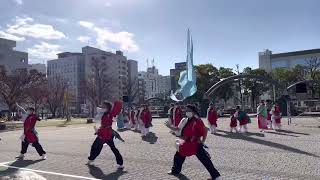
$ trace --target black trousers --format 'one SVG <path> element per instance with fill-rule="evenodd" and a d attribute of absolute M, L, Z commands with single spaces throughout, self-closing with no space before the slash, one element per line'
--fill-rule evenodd
<path fill-rule="evenodd" d="M 38 141 L 34 141 L 36 142 L 32 143 L 32 146 L 35 147 L 36 150 L 41 157 L 43 154 L 47 154 L 46 153 L 43 149 L 39 142 Z M 29 143 L 26 138 L 23 142 L 22 140 L 21 147 L 22 147 L 21 150 L 21 154 L 25 154 L 27 151 L 29 144 Z"/>
<path fill-rule="evenodd" d="M 116 158 L 116 161 L 118 165 L 123 165 L 123 160 L 122 156 L 119 151 L 115 146 L 113 140 L 114 139 L 110 139 L 110 140 L 105 142 L 98 137 L 97 137 L 91 147 L 90 157 L 89 155 L 88 159 L 91 160 L 95 160 L 96 158 L 100 153 L 103 147 L 103 144 L 106 143 L 110 148 L 114 154 Z"/>
<path fill-rule="evenodd" d="M 218 177 L 220 176 L 220 174 L 214 166 L 210 158 L 209 154 L 207 153 L 203 147 L 200 147 L 196 155 L 197 157 L 200 161 L 205 167 L 210 174 L 213 180 Z M 172 173 L 174 174 L 178 174 L 181 172 L 182 166 L 186 158 L 187 157 L 181 156 L 177 151 L 174 157 L 174 163 L 172 169 Z"/>

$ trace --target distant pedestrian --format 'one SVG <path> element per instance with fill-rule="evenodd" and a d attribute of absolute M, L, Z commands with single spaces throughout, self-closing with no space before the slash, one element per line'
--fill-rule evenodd
<path fill-rule="evenodd" d="M 273 129 L 272 126 L 272 119 L 271 121 L 272 112 L 271 114 L 272 105 L 269 99 L 268 101 L 267 99 L 266 103 L 267 113 L 267 117 L 268 129 Z"/>
<path fill-rule="evenodd" d="M 272 116 L 271 119 L 272 117 L 273 127 L 276 129 L 281 129 L 281 120 L 282 116 L 281 118 L 282 115 L 280 107 L 278 103 L 276 103 L 273 107 L 271 111 L 272 112 Z"/>
<path fill-rule="evenodd" d="M 268 114 L 267 109 L 263 100 L 262 99 L 258 107 L 257 108 L 257 113 L 258 127 L 260 130 L 260 132 L 264 132 L 264 130 L 268 129 L 267 124 L 267 118 Z"/>
<path fill-rule="evenodd" d="M 231 112 L 230 121 L 230 131 L 232 134 L 234 130 L 236 133 L 238 133 L 237 124 L 237 119 L 234 115 L 235 112 Z"/>
<path fill-rule="evenodd" d="M 136 117 L 136 112 L 137 114 L 135 107 L 132 107 L 130 111 L 130 115 L 128 116 L 130 116 L 131 128 L 135 130 L 138 130 L 138 125 Z"/>
<path fill-rule="evenodd" d="M 173 127 L 178 127 L 179 124 L 183 117 L 183 113 L 181 108 L 179 104 L 177 102 L 174 106 L 173 113 Z"/>
<path fill-rule="evenodd" d="M 242 111 L 239 105 L 238 107 L 237 105 L 236 110 L 236 111 L 234 115 L 237 119 L 239 121 L 240 127 L 240 133 L 247 133 L 248 131 L 248 123 L 250 123 L 250 119 L 246 112 Z"/>
<path fill-rule="evenodd" d="M 210 131 L 212 134 L 216 133 L 217 129 L 217 125 L 218 115 L 216 110 L 212 102 L 211 104 L 210 102 L 209 107 L 207 110 L 207 118 L 209 125 Z"/>
<path fill-rule="evenodd" d="M 116 116 L 117 122 L 117 128 L 118 130 L 122 130 L 125 129 L 124 117 L 124 113 L 122 109 L 121 112 Z"/>
<path fill-rule="evenodd" d="M 143 137 L 147 136 L 150 132 L 150 129 L 152 121 L 152 115 L 148 107 L 149 106 L 145 104 L 144 106 L 143 104 L 143 108 L 140 117 L 141 115 L 141 118 L 143 125 L 141 129 L 141 133 Z"/>
<path fill-rule="evenodd" d="M 174 105 L 175 104 L 171 103 L 168 111 L 168 124 L 169 122 L 170 126 L 173 126 L 174 122 L 173 113 L 174 109 Z"/>
<path fill-rule="evenodd" d="M 131 124 L 130 117 L 129 116 L 130 112 L 129 108 L 125 108 L 127 109 L 124 109 L 123 114 L 124 121 L 124 125 L 126 129 L 131 129 Z"/>

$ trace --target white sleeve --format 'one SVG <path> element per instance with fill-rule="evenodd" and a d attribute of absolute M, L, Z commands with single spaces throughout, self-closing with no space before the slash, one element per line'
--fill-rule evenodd
<path fill-rule="evenodd" d="M 21 110 L 22 113 L 26 113 L 26 111 L 23 107 L 18 104 L 16 104 L 19 110 Z"/>
<path fill-rule="evenodd" d="M 180 122 L 178 126 L 178 130 L 174 133 L 178 136 L 181 136 L 182 130 L 188 121 L 188 118 L 183 118 Z"/>
<path fill-rule="evenodd" d="M 20 120 L 24 122 L 28 116 L 26 110 L 21 106 L 17 103 L 16 105 L 19 111 L 20 109 L 21 113 L 21 119 Z"/>

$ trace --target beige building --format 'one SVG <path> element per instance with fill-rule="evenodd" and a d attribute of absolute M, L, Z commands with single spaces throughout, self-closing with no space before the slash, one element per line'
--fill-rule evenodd
<path fill-rule="evenodd" d="M 91 64 L 93 60 L 98 59 L 98 60 L 102 60 L 106 62 L 108 68 L 106 76 L 110 77 L 111 78 L 109 79 L 113 81 L 110 100 L 114 98 L 118 99 L 122 99 L 123 96 L 127 95 L 128 73 L 127 57 L 123 55 L 123 51 L 116 51 L 116 53 L 107 52 L 99 49 L 87 46 L 82 48 L 82 54 L 84 55 L 85 63 L 85 76 L 88 77 L 92 72 Z"/>
<path fill-rule="evenodd" d="M 0 38 L 0 65 L 4 66 L 8 72 L 11 72 L 12 70 L 25 68 L 26 70 L 28 67 L 28 53 L 15 50 L 16 45 L 16 41 Z"/>
<path fill-rule="evenodd" d="M 320 58 L 320 49 L 314 49 L 297 51 L 281 53 L 274 54 L 273 52 L 267 49 L 268 50 L 262 51 L 264 52 L 259 52 L 259 68 L 262 69 L 266 70 L 267 72 L 271 72 L 273 69 L 278 68 L 286 68 L 290 69 L 297 65 L 300 65 L 305 66 L 307 62 L 308 61 L 313 58 Z"/>
<path fill-rule="evenodd" d="M 68 89 L 73 95 L 72 106 L 71 108 L 76 112 L 80 112 L 82 108 L 80 107 L 89 107 L 90 103 L 86 101 L 84 97 L 82 97 L 81 88 L 82 83 L 93 74 L 92 66 L 92 62 L 95 60 L 106 63 L 106 69 L 104 76 L 110 79 L 114 83 L 112 83 L 110 92 L 105 92 L 108 96 L 108 100 L 118 99 L 122 99 L 127 94 L 128 74 L 128 68 L 130 66 L 131 74 L 134 74 L 133 69 L 138 67 L 134 65 L 135 64 L 128 66 L 128 61 L 126 55 L 125 57 L 121 51 L 116 51 L 116 53 L 108 52 L 93 47 L 87 46 L 82 48 L 82 53 L 74 53 L 66 52 L 58 54 L 58 59 L 48 61 L 48 70 L 47 68 L 49 82 L 54 78 L 50 78 L 60 76 L 68 82 Z"/>

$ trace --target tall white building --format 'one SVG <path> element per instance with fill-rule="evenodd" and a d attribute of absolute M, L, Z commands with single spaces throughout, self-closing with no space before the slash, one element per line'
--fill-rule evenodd
<path fill-rule="evenodd" d="M 85 76 L 84 71 L 84 55 L 81 53 L 77 53 L 66 52 L 58 54 L 58 59 L 50 60 L 47 63 L 47 75 L 49 83 L 53 84 L 56 78 L 60 78 L 65 81 L 66 81 L 68 86 L 68 90 L 72 95 L 71 101 L 70 104 L 72 112 L 79 112 L 80 110 L 80 105 L 84 103 L 84 99 L 81 95 L 81 84 L 83 81 Z"/>
<path fill-rule="evenodd" d="M 17 51 L 14 49 L 16 46 L 16 41 L 0 38 L 0 65 L 4 66 L 6 68 L 7 72 L 11 72 L 12 70 L 19 69 L 27 69 L 28 67 L 28 53 L 19 51 Z"/>
<path fill-rule="evenodd" d="M 139 74 L 139 78 L 144 80 L 145 84 L 145 99 L 157 97 L 164 98 L 164 94 L 169 93 L 171 90 L 171 81 L 170 76 L 163 76 L 158 74 L 158 69 L 154 66 L 147 68 L 147 72 L 144 71 L 140 71 Z"/>

